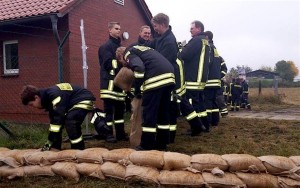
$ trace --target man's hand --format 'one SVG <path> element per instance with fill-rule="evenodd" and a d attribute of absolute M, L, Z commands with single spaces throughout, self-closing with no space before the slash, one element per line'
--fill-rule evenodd
<path fill-rule="evenodd" d="M 49 141 L 42 147 L 41 151 L 49 151 L 51 148 L 52 144 L 53 143 Z"/>

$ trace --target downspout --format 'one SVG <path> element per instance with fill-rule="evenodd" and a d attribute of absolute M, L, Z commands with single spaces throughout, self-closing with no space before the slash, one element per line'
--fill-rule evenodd
<path fill-rule="evenodd" d="M 68 31 L 61 42 L 58 31 L 57 22 L 58 24 L 58 19 L 57 15 L 51 15 L 50 18 L 51 18 L 53 33 L 56 39 L 56 40 L 58 47 L 58 74 L 59 80 L 58 78 L 59 83 L 60 83 L 64 82 L 63 75 L 63 50 L 62 52 L 63 46 L 66 40 L 69 36 L 70 35 L 70 31 Z"/>

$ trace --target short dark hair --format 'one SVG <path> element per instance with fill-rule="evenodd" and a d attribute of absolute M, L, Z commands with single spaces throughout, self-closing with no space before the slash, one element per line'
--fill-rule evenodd
<path fill-rule="evenodd" d="M 162 13 L 159 13 L 152 18 L 152 22 L 159 24 L 163 24 L 168 27 L 169 25 L 169 18 L 166 14 Z"/>
<path fill-rule="evenodd" d="M 200 21 L 196 20 L 192 22 L 195 26 L 197 28 L 201 28 L 201 32 L 204 32 L 204 24 Z"/>
<path fill-rule="evenodd" d="M 203 33 L 209 38 L 207 39 L 211 40 L 213 39 L 213 33 L 211 31 L 207 31 Z"/>
<path fill-rule="evenodd" d="M 118 22 L 109 22 L 108 24 L 108 28 L 111 29 L 116 25 L 120 25 L 120 23 Z"/>
<path fill-rule="evenodd" d="M 36 87 L 32 85 L 27 85 L 23 87 L 21 94 L 21 100 L 23 105 L 29 105 L 27 104 L 31 101 L 34 101 L 36 95 L 40 96 L 39 89 Z"/>

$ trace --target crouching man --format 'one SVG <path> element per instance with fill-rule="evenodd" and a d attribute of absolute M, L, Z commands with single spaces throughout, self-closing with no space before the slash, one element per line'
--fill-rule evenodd
<path fill-rule="evenodd" d="M 94 104 L 95 98 L 92 93 L 88 90 L 72 84 L 66 83 L 61 83 L 48 88 L 40 89 L 34 86 L 30 85 L 24 86 L 24 87 L 21 93 L 21 99 L 23 104 L 39 109 L 43 109 L 49 112 L 50 124 L 49 133 L 47 142 L 42 149 L 42 151 L 46 151 L 52 148 L 61 150 L 62 138 L 62 129 L 65 127 L 70 141 L 72 149 L 78 149 L 82 150 L 86 148 L 85 147 L 81 129 L 81 125 L 85 118 L 88 113 L 94 109 Z"/>
<path fill-rule="evenodd" d="M 140 150 L 153 150 L 151 149 L 165 150 L 169 141 L 169 131 L 170 121 L 169 112 L 171 93 L 175 85 L 174 69 L 167 59 L 163 57 L 160 53 L 151 48 L 137 45 L 127 49 L 124 47 L 119 47 L 116 51 L 116 57 L 118 62 L 134 71 L 135 80 L 134 85 L 135 89 L 134 93 L 135 97 L 142 97 L 143 114 L 142 133 L 140 146 L 135 149 Z"/>

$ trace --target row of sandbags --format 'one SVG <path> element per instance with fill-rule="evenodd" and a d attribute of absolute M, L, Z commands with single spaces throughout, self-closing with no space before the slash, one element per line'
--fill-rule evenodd
<path fill-rule="evenodd" d="M 104 148 L 91 148 L 84 150 L 65 150 L 57 152 L 50 151 L 42 152 L 35 150 L 10 150 L 6 148 L 0 148 L 0 177 L 13 178 L 17 176 L 50 175 L 56 174 L 73 179 L 78 181 L 80 174 L 99 178 L 112 177 L 129 181 L 133 179 L 138 179 L 164 185 L 180 185 L 193 186 L 206 185 L 214 187 L 216 186 L 259 187 L 295 187 L 300 186 L 300 156 L 283 157 L 281 156 L 266 156 L 256 157 L 246 154 L 228 154 L 224 155 L 210 154 L 196 154 L 191 156 L 184 154 L 174 152 L 150 151 L 137 151 L 126 148 L 122 149 L 108 150 Z"/>

